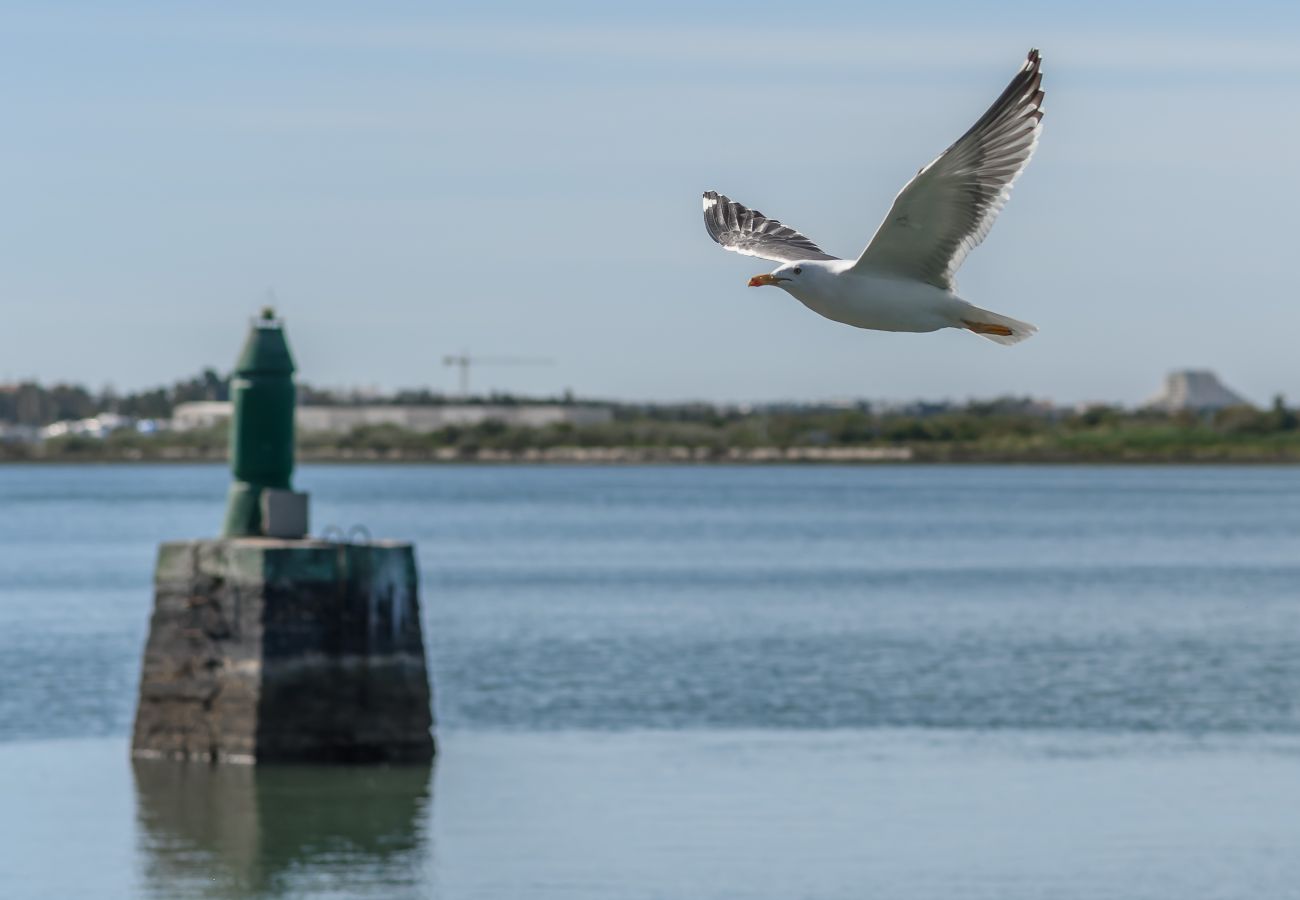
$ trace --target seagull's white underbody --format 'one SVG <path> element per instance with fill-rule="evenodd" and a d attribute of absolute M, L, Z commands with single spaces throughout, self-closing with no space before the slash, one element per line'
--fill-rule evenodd
<path fill-rule="evenodd" d="M 1035 326 L 975 306 L 952 291 L 910 278 L 873 270 L 868 266 L 844 260 L 806 260 L 783 265 L 771 273 L 753 278 L 750 286 L 774 285 L 782 288 L 811 310 L 828 319 L 859 328 L 882 331 L 925 333 L 947 328 L 971 330 L 1000 343 L 1011 344 L 1036 333 Z"/>
<path fill-rule="evenodd" d="M 984 312 L 951 292 L 917 280 L 855 269 L 853 261 L 837 260 L 833 261 L 804 261 L 775 270 L 772 276 L 790 279 L 777 284 L 811 310 L 829 319 L 859 328 L 895 332 L 930 332 L 949 327 L 964 328 L 973 315 Z M 801 271 L 793 275 L 795 267 Z"/>

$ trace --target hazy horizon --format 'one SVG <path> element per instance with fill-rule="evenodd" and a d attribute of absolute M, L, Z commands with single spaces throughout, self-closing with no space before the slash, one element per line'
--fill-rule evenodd
<path fill-rule="evenodd" d="M 314 390 L 340 394 L 391 399 L 400 392 L 428 391 L 451 402 L 464 398 L 474 402 L 489 401 L 498 394 L 525 401 L 548 402 L 570 395 L 572 400 L 582 403 L 641 404 L 668 406 L 707 403 L 722 407 L 752 407 L 791 405 L 842 405 L 864 403 L 875 405 L 952 404 L 982 403 L 1010 399 L 1048 403 L 1058 407 L 1084 407 L 1095 404 L 1132 408 L 1145 405 L 1165 388 L 1164 377 L 1136 401 L 1125 401 L 1102 399 L 1066 400 L 1042 394 L 1006 392 L 999 394 L 980 395 L 904 396 L 888 397 L 865 395 L 829 395 L 817 397 L 777 396 L 762 398 L 740 398 L 693 396 L 669 396 L 632 398 L 596 393 L 574 393 L 565 388 L 552 391 L 532 390 L 526 387 L 516 390 L 482 389 L 472 384 L 469 395 L 461 395 L 456 385 L 416 384 L 385 386 L 373 384 L 325 384 L 313 381 L 300 372 L 295 375 L 295 381 Z M 41 387 L 69 386 L 82 387 L 92 391 L 112 391 L 119 394 L 171 387 L 183 380 L 203 373 L 197 370 L 162 383 L 122 388 L 110 381 L 93 384 L 60 379 L 41 382 Z M 1270 405 L 1280 393 L 1275 392 L 1264 397 L 1244 396 L 1246 401 L 1260 408 Z M 203 367 L 227 376 L 234 369 L 232 365 Z M 20 380 L 0 378 L 0 387 L 16 384 Z M 1240 395 L 1224 378 L 1218 381 L 1229 390 Z"/>
<path fill-rule="evenodd" d="M 1299 146 L 1300 10 L 1272 2 L 1233 7 L 1104 3 L 1078 13 L 1017 3 L 977 10 L 946 1 L 921 10 L 829 3 L 789 6 L 667 3 L 631 12 L 572 2 L 546 8 L 494 3 L 468 12 L 427 11 L 420 3 L 316 4 L 291 12 L 241 2 L 206 8 L 143 3 L 9 6 L 0 12 L 0 102 L 9 123 L 0 279 L 0 380 L 67 381 L 130 390 L 233 364 L 249 320 L 272 290 L 306 382 L 456 390 L 456 371 L 440 364 L 444 352 L 546 357 L 556 366 L 475 369 L 474 389 L 650 400 L 754 401 L 1025 396 L 1135 404 L 1156 392 L 1168 370 L 1207 367 L 1256 404 L 1300 391 L 1291 356 L 1300 309 L 1291 299 L 1292 198 L 1300 192 L 1300 173 L 1283 164 Z M 968 300 L 1038 324 L 1041 334 L 1011 349 L 954 331 L 919 336 L 864 332 L 819 319 L 783 293 L 744 287 L 767 263 L 721 252 L 701 225 L 698 194 L 714 188 L 802 230 L 837 256 L 858 254 L 902 184 L 970 125 L 1013 75 L 1030 45 L 1042 48 L 1047 95 L 1044 139 L 997 226 L 957 276 Z"/>

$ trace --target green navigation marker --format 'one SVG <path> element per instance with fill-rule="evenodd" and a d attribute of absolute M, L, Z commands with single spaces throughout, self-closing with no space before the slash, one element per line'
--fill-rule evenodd
<path fill-rule="evenodd" d="M 231 380 L 230 455 L 233 477 L 222 538 L 163 543 L 155 570 L 153 607 L 141 676 L 132 745 L 133 757 L 199 760 L 210 762 L 430 763 L 436 752 L 414 546 L 401 541 L 332 541 L 307 537 L 307 495 L 291 489 L 295 458 L 295 367 L 280 320 L 267 308 L 253 324 Z"/>
<path fill-rule="evenodd" d="M 265 513 L 269 500 L 279 497 L 292 497 L 291 481 L 295 458 L 295 419 L 296 391 L 293 379 L 295 368 L 281 322 L 269 306 L 253 324 L 237 363 L 230 390 L 233 409 L 230 427 L 230 459 L 234 481 L 231 487 L 223 532 L 224 537 L 259 536 L 270 533 Z M 302 532 L 306 531 L 304 506 Z M 302 535 L 280 534 L 286 538 Z"/>

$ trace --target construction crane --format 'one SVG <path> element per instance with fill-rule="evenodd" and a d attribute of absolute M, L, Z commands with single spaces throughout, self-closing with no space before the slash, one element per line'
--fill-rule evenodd
<path fill-rule="evenodd" d="M 554 360 L 542 358 L 511 356 L 485 357 L 471 356 L 467 351 L 459 354 L 448 354 L 443 357 L 443 364 L 447 366 L 455 366 L 459 368 L 459 390 L 461 397 L 468 397 L 470 389 L 469 382 L 470 370 L 472 366 L 486 365 L 495 366 L 524 366 L 533 365 L 542 366 L 554 364 Z"/>

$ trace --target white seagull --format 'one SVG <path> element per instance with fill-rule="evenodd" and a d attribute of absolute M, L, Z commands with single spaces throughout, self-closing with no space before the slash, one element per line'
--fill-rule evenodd
<path fill-rule="evenodd" d="M 949 327 L 965 329 L 1002 344 L 1013 344 L 1037 332 L 1033 325 L 977 307 L 958 296 L 953 276 L 971 250 L 984 240 L 1037 145 L 1043 113 L 1039 51 L 1031 50 L 1023 67 L 989 109 L 961 138 L 923 169 L 900 191 L 883 223 L 857 260 L 843 260 L 827 254 L 801 233 L 711 190 L 703 195 L 704 218 L 709 235 L 727 250 L 784 263 L 773 271 L 750 278 L 749 286 L 776 285 L 825 318 L 861 328 L 897 332 L 930 332 Z"/>

